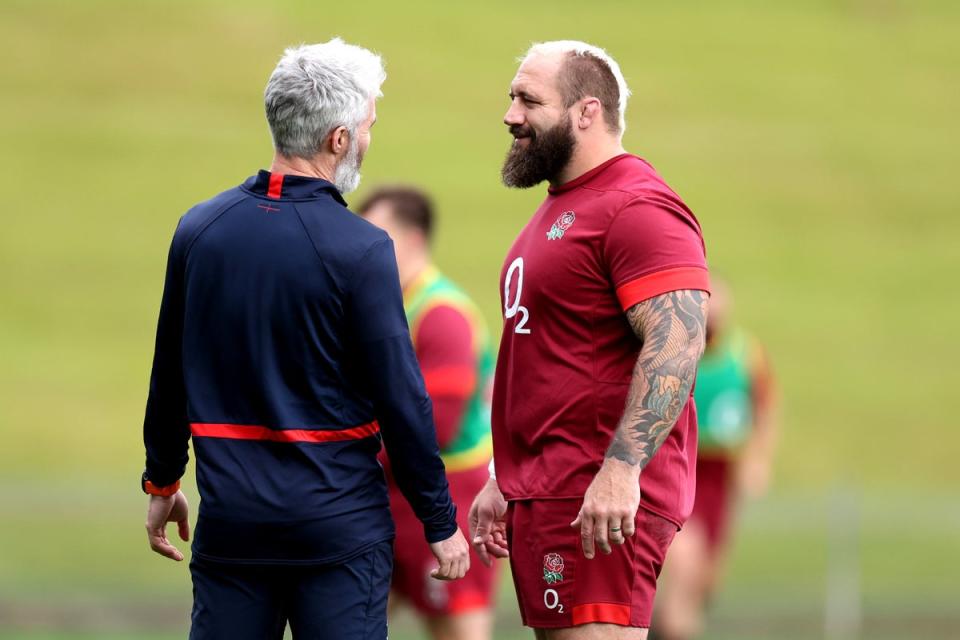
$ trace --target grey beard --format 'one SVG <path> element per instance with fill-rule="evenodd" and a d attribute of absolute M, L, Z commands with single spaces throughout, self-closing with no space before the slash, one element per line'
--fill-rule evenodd
<path fill-rule="evenodd" d="M 333 184 L 341 194 L 346 194 L 356 190 L 360 183 L 361 179 L 360 168 L 361 160 L 359 152 L 359 144 L 357 139 L 353 135 L 347 153 L 335 169 L 333 180 Z"/>

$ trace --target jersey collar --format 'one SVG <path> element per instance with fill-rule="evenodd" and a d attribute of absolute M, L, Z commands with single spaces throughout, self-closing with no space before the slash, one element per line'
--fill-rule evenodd
<path fill-rule="evenodd" d="M 243 184 L 243 188 L 257 195 L 280 200 L 303 200 L 316 198 L 325 193 L 329 194 L 338 202 L 346 207 L 347 205 L 337 188 L 327 180 L 297 175 L 274 173 L 261 169 L 258 174 L 247 179 Z"/>
<path fill-rule="evenodd" d="M 554 195 L 565 192 L 580 186 L 588 182 L 601 173 L 610 166 L 625 158 L 632 157 L 632 154 L 624 153 L 613 157 L 583 174 L 561 185 L 548 187 L 548 193 Z"/>

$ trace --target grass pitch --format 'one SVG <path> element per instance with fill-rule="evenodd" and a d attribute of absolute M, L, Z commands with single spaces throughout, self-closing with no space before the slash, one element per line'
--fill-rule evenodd
<path fill-rule="evenodd" d="M 620 3 L 349 3 L 335 7 L 287 2 L 7 2 L 0 4 L 0 35 L 9 53 L 0 60 L 0 169 L 5 204 L 0 245 L 0 505 L 0 636 L 44 638 L 183 637 L 189 593 L 185 568 L 152 556 L 144 545 L 137 479 L 143 463 L 139 435 L 166 251 L 177 218 L 193 203 L 239 182 L 271 159 L 261 104 L 262 88 L 284 45 L 339 36 L 383 52 L 389 75 L 361 191 L 384 181 L 413 181 L 432 190 L 440 208 L 437 263 L 476 297 L 492 327 L 499 326 L 497 279 L 501 257 L 544 191 L 510 192 L 499 185 L 498 169 L 509 140 L 501 123 L 517 55 L 533 40 L 575 37 L 598 43 L 617 57 L 633 90 L 625 146 L 652 161 L 703 222 L 711 265 L 735 285 L 740 320 L 767 343 L 784 389 L 784 430 L 774 494 L 749 509 L 731 559 L 729 587 L 714 609 L 714 637 L 819 637 L 832 567 L 847 563 L 857 570 L 866 629 L 872 637 L 952 637 L 960 562 L 954 398 L 960 349 L 954 329 L 960 308 L 954 283 L 960 247 L 957 218 L 960 114 L 960 13 L 955 3 L 851 0 L 771 3 L 751 1 L 624 5 Z M 858 529 L 855 545 L 830 540 L 836 492 L 857 496 L 847 529 Z M 506 590 L 498 638 L 522 637 Z M 416 629 L 401 621 L 391 637 L 411 638 Z M 838 561 L 837 544 L 855 559 Z"/>

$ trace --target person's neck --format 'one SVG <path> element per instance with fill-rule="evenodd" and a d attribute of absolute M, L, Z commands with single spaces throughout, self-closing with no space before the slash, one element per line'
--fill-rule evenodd
<path fill-rule="evenodd" d="M 428 255 L 423 254 L 411 257 L 407 260 L 402 265 L 398 265 L 401 287 L 403 291 L 407 291 L 410 286 L 414 284 L 427 268 L 430 264 L 430 259 Z"/>
<path fill-rule="evenodd" d="M 556 178 L 549 183 L 554 187 L 560 186 L 577 178 L 614 157 L 625 153 L 620 137 L 604 136 L 594 140 L 584 140 L 578 141 L 576 149 L 570 161 Z"/>
<path fill-rule="evenodd" d="M 278 173 L 286 175 L 296 175 L 326 180 L 332 183 L 334 174 L 334 163 L 319 154 L 313 158 L 308 159 L 286 156 L 276 153 L 270 167 L 271 173 Z"/>

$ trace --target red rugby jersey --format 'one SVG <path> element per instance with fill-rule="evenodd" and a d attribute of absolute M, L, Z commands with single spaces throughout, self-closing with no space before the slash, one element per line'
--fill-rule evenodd
<path fill-rule="evenodd" d="M 627 321 L 624 310 L 648 298 L 679 289 L 709 290 L 704 245 L 698 220 L 646 161 L 625 153 L 556 188 L 550 188 L 547 197 L 518 236 L 504 261 L 500 287 L 504 324 L 495 379 L 492 424 L 497 481 L 507 500 L 581 498 L 600 466 L 624 409 L 628 387 L 641 345 Z M 642 506 L 680 525 L 692 510 L 696 453 L 696 411 L 691 397 L 670 434 L 641 475 Z"/>

